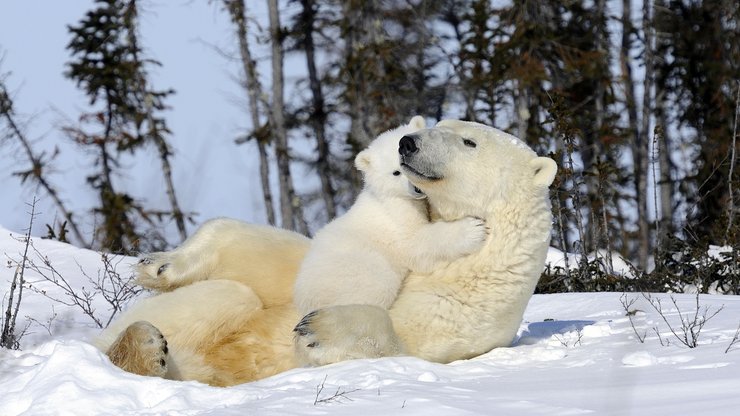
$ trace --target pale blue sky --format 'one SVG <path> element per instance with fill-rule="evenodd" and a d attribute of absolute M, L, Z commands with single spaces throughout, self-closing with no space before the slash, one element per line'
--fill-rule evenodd
<path fill-rule="evenodd" d="M 229 20 L 216 2 L 200 1 L 144 1 L 141 16 L 141 40 L 149 56 L 161 62 L 164 66 L 153 69 L 152 80 L 157 89 L 173 88 L 177 92 L 166 101 L 173 109 L 165 116 L 173 133 L 170 139 L 176 153 L 173 162 L 175 184 L 183 209 L 198 212 L 198 222 L 217 216 L 228 216 L 259 223 L 265 223 L 255 152 L 251 145 L 235 146 L 232 141 L 248 123 L 244 95 L 235 81 L 240 67 L 215 52 L 213 46 L 229 51 L 234 43 Z M 25 131 L 29 138 L 34 138 L 36 150 L 59 148 L 63 151 L 49 178 L 57 187 L 71 210 L 82 213 L 95 203 L 95 196 L 85 184 L 85 176 L 89 169 L 89 161 L 59 130 L 58 126 L 74 123 L 80 113 L 89 109 L 86 100 L 72 82 L 62 76 L 69 55 L 65 48 L 69 38 L 66 26 L 77 22 L 94 5 L 92 1 L 66 0 L 62 1 L 5 1 L 0 8 L 0 49 L 3 59 L 0 68 L 1 73 L 11 73 L 6 82 L 13 93 L 19 120 L 26 121 Z M 11 173 L 27 165 L 14 144 L 4 142 L 0 148 L 0 188 L 4 191 L 0 208 L 0 225 L 19 232 L 28 225 L 27 204 L 36 193 L 41 199 L 37 209 L 41 214 L 36 221 L 35 234 L 44 233 L 45 225 L 59 216 L 50 199 L 32 186 L 22 186 Z M 147 207 L 167 209 L 167 204 L 155 151 L 151 156 L 138 154 L 135 161 L 125 161 L 125 176 L 118 179 L 119 186 L 139 198 L 148 197 Z M 264 2 L 248 1 L 249 15 L 267 28 L 267 19 Z M 82 222 L 87 230 L 92 229 L 91 217 Z"/>

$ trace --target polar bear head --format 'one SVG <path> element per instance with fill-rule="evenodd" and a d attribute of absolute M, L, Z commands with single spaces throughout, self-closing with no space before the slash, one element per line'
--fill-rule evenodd
<path fill-rule="evenodd" d="M 411 182 L 428 196 L 431 208 L 440 217 L 449 220 L 467 216 L 488 216 L 487 209 L 547 196 L 548 188 L 554 179 L 557 169 L 556 163 L 550 158 L 540 157 L 523 142 L 516 137 L 494 128 L 477 123 L 454 120 L 442 120 L 434 127 L 406 135 L 401 139 L 398 150 L 403 171 Z"/>
<path fill-rule="evenodd" d="M 415 115 L 407 124 L 380 134 L 368 147 L 357 155 L 355 159 L 355 165 L 357 169 L 363 172 L 364 186 L 364 191 L 372 193 L 380 197 L 398 197 L 420 199 L 426 196 L 410 184 L 408 179 L 401 171 L 398 152 L 400 139 L 406 135 L 414 133 L 426 127 L 424 117 Z"/>

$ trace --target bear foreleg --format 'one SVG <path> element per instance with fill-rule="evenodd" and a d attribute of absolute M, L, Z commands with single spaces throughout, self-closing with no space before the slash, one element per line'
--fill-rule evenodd
<path fill-rule="evenodd" d="M 430 223 L 420 228 L 410 241 L 405 249 L 410 258 L 409 269 L 419 273 L 428 273 L 443 267 L 445 263 L 455 260 L 459 258 L 479 251 L 485 244 L 490 233 L 490 230 L 485 220 L 474 217 L 465 217 L 455 221 L 439 221 Z"/>

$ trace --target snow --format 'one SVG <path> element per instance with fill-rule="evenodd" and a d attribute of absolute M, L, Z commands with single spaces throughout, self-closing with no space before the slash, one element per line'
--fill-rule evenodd
<path fill-rule="evenodd" d="M 119 370 L 86 341 L 97 332 L 93 321 L 74 307 L 57 304 L 37 293 L 25 291 L 18 326 L 25 327 L 24 315 L 35 318 L 22 342 L 20 351 L 0 349 L 0 415 L 289 415 L 367 415 L 390 414 L 419 415 L 480 415 L 484 414 L 555 415 L 673 415 L 686 414 L 735 415 L 740 405 L 740 344 L 726 352 L 737 330 L 740 317 L 740 296 L 701 295 L 700 305 L 724 309 L 705 324 L 696 349 L 685 348 L 673 336 L 665 323 L 638 293 L 626 295 L 637 299 L 630 309 L 636 311 L 632 317 L 636 329 L 647 337 L 640 343 L 620 301 L 621 293 L 574 293 L 534 296 L 529 304 L 515 344 L 509 348 L 499 348 L 474 359 L 443 365 L 408 357 L 350 361 L 318 368 L 298 368 L 263 380 L 226 388 L 215 388 L 195 382 L 180 382 L 133 375 Z M 34 246 L 77 287 L 88 285 L 87 276 L 96 276 L 101 265 L 99 254 L 59 243 L 34 238 Z M 661 296 L 667 320 L 678 328 L 679 310 L 685 316 L 695 308 L 695 295 L 678 294 L 676 308 L 666 294 Z M 18 259 L 24 245 L 0 227 L 0 253 L 11 259 Z M 14 268 L 1 268 L 0 279 L 4 310 Z M 122 273 L 134 259 L 119 259 L 118 267 Z M 95 313 L 110 314 L 103 301 Z M 662 346 L 652 327 L 657 327 L 664 342 Z M 29 272 L 26 278 L 37 282 L 38 277 Z M 48 331 L 41 325 L 51 319 Z M 51 284 L 45 286 L 48 291 L 56 290 Z"/>

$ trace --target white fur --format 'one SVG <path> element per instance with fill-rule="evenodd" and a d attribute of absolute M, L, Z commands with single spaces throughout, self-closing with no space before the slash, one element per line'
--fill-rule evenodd
<path fill-rule="evenodd" d="M 419 131 L 419 150 L 415 156 L 401 161 L 423 175 L 418 175 L 407 169 L 409 180 L 428 195 L 433 218 L 451 221 L 468 216 L 484 217 L 495 233 L 482 250 L 454 261 L 430 274 L 411 273 L 406 279 L 397 299 L 389 311 L 395 330 L 410 354 L 436 362 L 446 362 L 473 357 L 497 347 L 509 345 L 515 336 L 524 311 L 542 271 L 550 238 L 551 216 L 548 188 L 558 168 L 550 158 L 540 158 L 516 138 L 498 130 L 475 123 L 447 120 L 430 129 Z M 370 314 L 360 315 L 326 308 L 317 312 L 302 328 L 307 337 L 296 337 L 296 349 L 304 364 L 324 364 L 335 361 L 339 355 L 334 344 L 353 345 L 346 336 L 365 319 L 374 319 Z M 391 339 L 388 334 L 369 331 L 356 338 Z M 349 348 L 342 359 L 357 358 L 358 352 Z M 322 339 L 321 343 L 310 349 L 305 340 Z M 337 323 L 325 329 L 324 320 Z"/>
<path fill-rule="evenodd" d="M 298 267 L 310 244 L 309 239 L 297 233 L 283 229 L 260 225 L 248 224 L 237 220 L 225 218 L 215 218 L 205 223 L 179 247 L 171 251 L 150 253 L 143 256 L 137 267 L 137 283 L 145 287 L 161 291 L 170 291 L 201 280 L 224 279 L 237 281 L 249 286 L 257 295 L 266 307 L 292 302 L 292 292 L 280 290 L 292 286 Z"/>
<path fill-rule="evenodd" d="M 304 314 L 320 308 L 334 305 L 367 304 L 388 308 L 395 299 L 402 282 L 410 270 L 425 274 L 451 261 L 480 249 L 488 234 L 483 220 L 469 217 L 451 222 L 442 221 L 430 223 L 426 202 L 410 194 L 408 180 L 400 171 L 398 144 L 402 137 L 424 128 L 424 118 L 417 116 L 408 124 L 382 134 L 356 157 L 356 165 L 364 174 L 364 188 L 355 203 L 347 213 L 331 222 L 317 233 L 297 275 L 294 293 L 294 302 L 299 312 Z"/>
<path fill-rule="evenodd" d="M 201 351 L 216 339 L 232 332 L 250 319 L 264 305 L 249 286 L 233 281 L 227 280 L 199 281 L 169 292 L 143 299 L 119 317 L 91 342 L 102 351 L 106 351 L 122 331 L 135 322 L 144 320 L 152 324 L 167 338 L 169 347 L 168 366 L 166 378 L 208 380 L 212 375 L 213 370 L 203 363 Z"/>
<path fill-rule="evenodd" d="M 557 169 L 553 160 L 538 157 L 513 136 L 479 124 L 445 120 L 432 129 L 416 132 L 422 138 L 418 157 L 404 162 L 442 179 L 432 180 L 411 176 L 410 180 L 428 195 L 433 220 L 453 221 L 471 217 L 482 217 L 494 232 L 480 251 L 442 265 L 428 273 L 412 272 L 404 281 L 391 310 L 369 305 L 349 305 L 325 308 L 301 322 L 300 331 L 291 332 L 300 318 L 292 303 L 293 283 L 301 261 L 311 245 L 307 238 L 283 229 L 246 224 L 235 220 L 219 219 L 207 222 L 180 247 L 172 251 L 144 257 L 138 271 L 141 284 L 164 292 L 136 304 L 101 334 L 97 343 L 104 351 L 128 324 L 142 320 L 154 323 L 166 337 L 170 350 L 167 360 L 168 378 L 193 379 L 216 385 L 234 385 L 266 377 L 296 366 L 295 356 L 304 364 L 322 364 L 346 359 L 392 355 L 405 353 L 440 362 L 468 358 L 511 343 L 543 267 L 552 225 L 548 189 Z M 133 349 L 128 358 L 150 361 L 146 351 Z M 465 144 L 464 139 L 475 141 L 475 149 Z"/>

